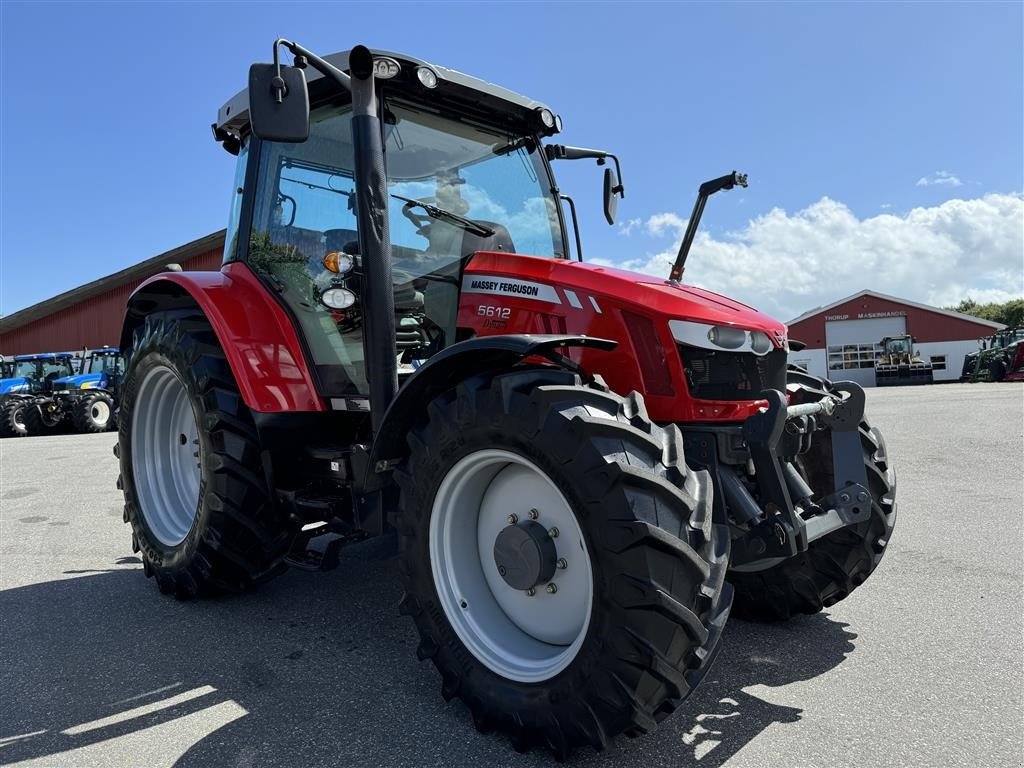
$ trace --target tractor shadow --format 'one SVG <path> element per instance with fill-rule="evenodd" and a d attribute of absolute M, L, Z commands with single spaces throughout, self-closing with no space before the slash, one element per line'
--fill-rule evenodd
<path fill-rule="evenodd" d="M 416 637 L 410 622 L 397 615 L 398 588 L 393 540 L 385 539 L 349 547 L 336 571 L 326 574 L 290 573 L 245 597 L 183 602 L 160 595 L 132 559 L 123 558 L 106 572 L 69 572 L 71 578 L 0 591 L 0 766 L 34 759 L 40 765 L 172 764 L 178 768 L 290 766 L 552 765 L 551 755 L 537 750 L 518 756 L 501 735 L 479 735 L 462 705 L 443 703 L 434 669 L 415 660 Z M 742 690 L 753 685 L 779 686 L 821 675 L 842 662 L 857 636 L 823 614 L 780 625 L 729 624 L 718 660 L 698 692 L 654 733 L 638 740 L 621 739 L 604 754 L 581 749 L 573 761 L 720 766 L 772 724 L 798 722 L 801 710 L 769 703 Z"/>

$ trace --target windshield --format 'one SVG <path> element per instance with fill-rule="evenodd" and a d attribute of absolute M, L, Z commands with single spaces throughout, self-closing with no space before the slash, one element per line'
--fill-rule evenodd
<path fill-rule="evenodd" d="M 93 355 L 89 362 L 88 373 L 104 373 L 113 374 L 117 372 L 120 366 L 120 356 L 107 354 L 105 355 Z"/>
<path fill-rule="evenodd" d="M 565 253 L 557 202 L 536 138 L 471 124 L 395 100 L 385 100 L 383 109 L 398 347 L 400 372 L 410 372 L 424 359 L 454 342 L 461 270 L 474 252 L 488 250 L 561 258 Z M 260 152 L 258 181 L 248 255 L 249 264 L 278 290 L 298 319 L 326 395 L 364 394 L 367 390 L 362 344 L 362 315 L 359 302 L 361 267 L 353 191 L 353 156 L 349 106 L 314 110 L 308 140 L 300 144 L 264 143 Z M 332 254 L 334 272 L 325 265 L 326 255 Z"/>
<path fill-rule="evenodd" d="M 37 379 L 58 378 L 73 375 L 69 361 L 63 360 L 58 361 L 52 360 L 25 360 L 16 362 L 14 377 L 20 377 Z"/>
<path fill-rule="evenodd" d="M 906 339 L 895 339 L 889 341 L 889 354 L 897 354 L 908 353 L 910 350 L 910 341 Z"/>

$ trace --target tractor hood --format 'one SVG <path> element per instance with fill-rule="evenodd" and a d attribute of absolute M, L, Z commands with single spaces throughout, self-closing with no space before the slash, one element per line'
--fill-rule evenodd
<path fill-rule="evenodd" d="M 541 288 L 541 294 L 572 307 L 597 302 L 597 306 L 614 305 L 649 317 L 735 327 L 767 333 L 776 348 L 787 346 L 786 325 L 744 304 L 706 290 L 686 285 L 672 285 L 655 277 L 610 267 L 567 260 L 482 252 L 475 255 L 467 268 L 463 289 L 475 292 L 502 293 L 501 286 L 491 287 L 486 286 L 486 275 L 502 276 L 518 281 L 535 281 L 542 286 L 546 283 L 562 290 L 549 292 Z M 510 283 L 510 296 L 523 289 Z M 474 289 L 473 279 L 483 280 Z M 564 294 L 568 288 L 572 296 Z"/>
<path fill-rule="evenodd" d="M 18 392 L 27 391 L 30 387 L 30 379 L 23 377 L 15 378 L 0 379 L 0 395 L 9 394 Z"/>
<path fill-rule="evenodd" d="M 92 373 L 64 377 L 54 380 L 53 385 L 53 389 L 85 389 L 94 388 L 100 386 L 103 374 L 97 373 Z"/>

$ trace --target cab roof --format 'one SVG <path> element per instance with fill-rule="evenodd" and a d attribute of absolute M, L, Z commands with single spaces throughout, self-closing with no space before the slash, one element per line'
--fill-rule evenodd
<path fill-rule="evenodd" d="M 39 354 L 18 355 L 14 357 L 14 361 L 18 362 L 23 361 L 48 360 L 53 361 L 70 361 L 74 356 L 70 353 L 43 353 Z"/>
<path fill-rule="evenodd" d="M 398 62 L 400 69 L 397 75 L 380 81 L 394 89 L 395 94 L 409 96 L 427 102 L 449 107 L 459 112 L 498 124 L 508 123 L 522 130 L 526 128 L 541 133 L 549 133 L 538 120 L 540 110 L 551 109 L 544 104 L 502 87 L 448 68 L 435 65 L 405 54 L 379 50 L 371 50 L 374 59 L 385 58 Z M 249 132 L 249 110 L 248 89 L 242 89 L 220 108 L 213 129 L 218 142 L 230 136 L 241 137 Z M 304 71 L 309 88 L 311 105 L 337 93 L 336 86 L 310 65 Z M 431 90 L 420 84 L 415 71 L 421 67 L 429 68 L 437 75 L 437 86 Z M 331 64 L 344 71 L 349 71 L 349 50 L 322 57 Z"/>

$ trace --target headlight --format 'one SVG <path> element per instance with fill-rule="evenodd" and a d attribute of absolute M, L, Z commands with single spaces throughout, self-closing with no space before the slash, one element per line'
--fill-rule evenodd
<path fill-rule="evenodd" d="M 727 349 L 734 350 L 738 349 L 746 344 L 749 336 L 746 331 L 742 329 L 724 326 L 712 326 L 707 334 L 707 338 L 713 345 Z"/>
<path fill-rule="evenodd" d="M 761 356 L 771 352 L 774 346 L 769 336 L 761 331 L 752 331 L 737 327 L 678 320 L 671 320 L 669 324 L 674 339 L 680 344 L 714 350 L 721 350 L 733 352 L 748 352 Z"/>
<path fill-rule="evenodd" d="M 752 351 L 760 355 L 765 354 L 773 349 L 771 341 L 767 335 L 760 331 L 752 331 L 750 335 Z"/>
<path fill-rule="evenodd" d="M 434 71 L 426 67 L 421 66 L 416 69 L 416 74 L 418 79 L 423 86 L 429 89 L 434 89 L 437 85 L 437 76 Z"/>
<path fill-rule="evenodd" d="M 354 305 L 356 301 L 356 297 L 354 293 L 344 288 L 332 288 L 323 292 L 320 297 L 320 302 L 330 309 L 340 310 L 346 309 Z"/>

